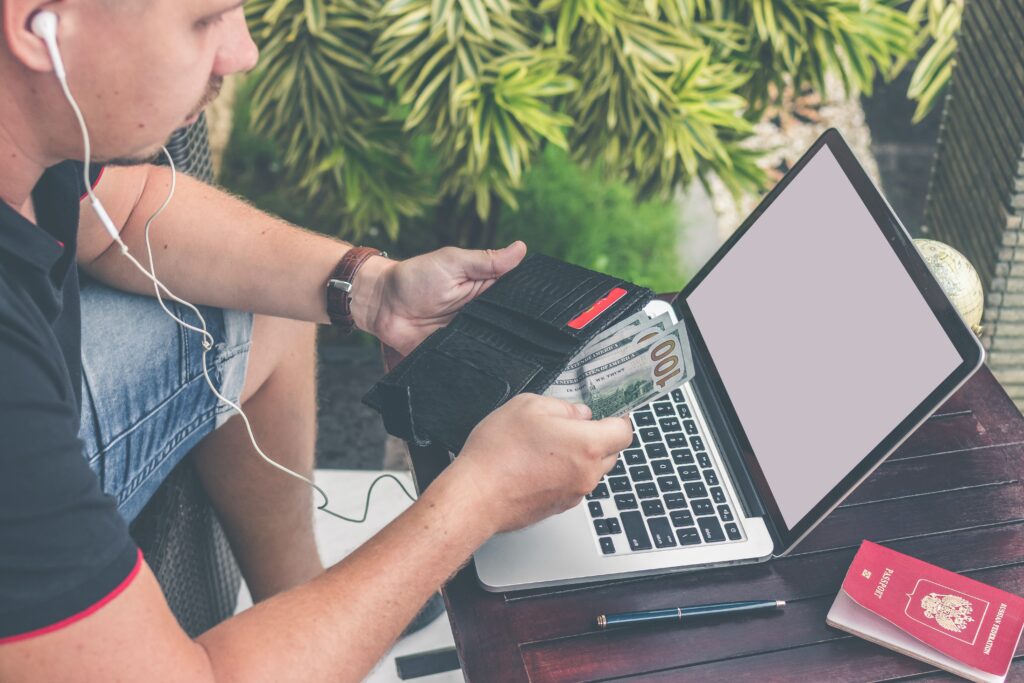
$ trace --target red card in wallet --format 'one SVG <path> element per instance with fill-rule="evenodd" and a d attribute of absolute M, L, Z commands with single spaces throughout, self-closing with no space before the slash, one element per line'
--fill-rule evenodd
<path fill-rule="evenodd" d="M 864 540 L 848 571 L 839 594 L 827 617 L 828 624 L 972 680 L 997 683 L 1004 680 L 1024 627 L 1024 598 L 943 569 L 868 541 Z"/>

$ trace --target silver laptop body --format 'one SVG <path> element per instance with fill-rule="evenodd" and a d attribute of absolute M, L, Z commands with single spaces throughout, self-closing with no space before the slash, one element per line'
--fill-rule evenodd
<path fill-rule="evenodd" d="M 909 236 L 835 130 L 825 133 L 672 303 L 652 302 L 647 309 L 652 316 L 667 310 L 686 321 L 698 373 L 691 383 L 631 413 L 636 438 L 595 491 L 576 507 L 521 530 L 496 535 L 473 555 L 479 579 L 486 590 L 503 591 L 580 583 L 760 561 L 788 553 L 981 365 L 985 352 L 927 271 Z"/>

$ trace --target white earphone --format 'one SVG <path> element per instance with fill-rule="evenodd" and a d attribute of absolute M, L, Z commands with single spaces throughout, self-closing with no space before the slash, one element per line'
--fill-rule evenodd
<path fill-rule="evenodd" d="M 217 399 L 234 409 L 242 418 L 254 449 L 269 464 L 289 475 L 303 481 L 319 493 L 324 502 L 316 508 L 345 521 L 361 523 L 366 520 L 372 491 L 379 480 L 386 478 L 394 479 L 411 500 L 415 500 L 401 481 L 390 474 L 381 475 L 372 482 L 368 491 L 362 519 L 349 518 L 327 509 L 328 497 L 321 487 L 308 478 L 281 465 L 267 456 L 257 444 L 249 419 L 239 404 L 221 394 L 212 381 L 208 372 L 207 355 L 214 345 L 214 338 L 208 331 L 205 319 L 197 307 L 174 294 L 157 278 L 150 240 L 150 227 L 171 201 L 176 188 L 176 169 L 172 158 L 166 147 L 161 148 L 172 171 L 171 183 L 167 198 L 147 221 L 144 228 L 145 242 L 149 264 L 148 269 L 132 255 L 102 203 L 94 192 L 90 179 L 91 143 L 84 117 L 68 86 L 65 67 L 60 53 L 57 38 L 59 20 L 57 14 L 49 10 L 41 10 L 31 17 L 29 27 L 32 33 L 44 41 L 57 78 L 65 96 L 77 119 L 83 139 L 83 181 L 91 207 L 112 239 L 119 245 L 121 253 L 132 262 L 143 275 L 153 283 L 155 295 L 163 311 L 181 326 L 202 335 L 202 368 L 206 383 Z M 199 319 L 199 327 L 184 321 L 167 307 L 161 291 L 169 298 L 188 308 Z"/>
<path fill-rule="evenodd" d="M 47 48 L 54 69 L 54 73 L 61 85 L 65 95 L 73 109 L 83 133 L 83 139 L 85 147 L 84 154 L 85 162 L 88 166 L 91 152 L 89 139 L 83 116 L 77 103 L 71 94 L 67 84 L 66 72 L 57 42 L 58 16 L 53 12 L 48 10 L 42 10 L 33 15 L 30 22 L 30 28 L 34 34 L 43 40 Z M 86 172 L 86 186 L 89 190 L 90 204 L 106 230 L 115 240 L 121 244 L 123 252 L 128 249 L 121 243 L 119 233 L 102 204 L 91 191 L 91 184 L 88 180 L 88 172 Z"/>
<path fill-rule="evenodd" d="M 57 45 L 57 34 L 58 18 L 54 12 L 47 10 L 42 10 L 33 15 L 30 24 L 31 31 L 43 40 L 47 47 L 51 61 L 58 78 L 63 78 L 65 74 L 64 66 Z"/>

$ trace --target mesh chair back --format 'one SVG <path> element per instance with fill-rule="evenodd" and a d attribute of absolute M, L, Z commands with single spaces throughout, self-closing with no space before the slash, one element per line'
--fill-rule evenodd
<path fill-rule="evenodd" d="M 1024 407 L 1024 193 L 1024 88 L 1020 82 L 1024 69 L 1024 4 L 974 0 L 965 4 L 950 92 L 944 107 L 938 147 L 930 181 L 922 236 L 943 240 L 963 252 L 978 269 L 987 295 L 983 323 L 983 342 L 988 352 L 988 365 L 1019 407 Z"/>
<path fill-rule="evenodd" d="M 214 177 L 207 122 L 204 112 L 195 124 L 176 131 L 166 145 L 178 170 L 206 183 L 213 184 Z M 162 155 L 159 160 L 164 161 Z"/>

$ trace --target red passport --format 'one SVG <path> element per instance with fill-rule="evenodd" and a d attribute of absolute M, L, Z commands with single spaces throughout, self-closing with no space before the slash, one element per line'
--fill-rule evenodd
<path fill-rule="evenodd" d="M 828 615 L 828 624 L 975 681 L 998 682 L 1005 678 L 1024 627 L 1024 598 L 943 569 L 868 541 L 864 540 L 848 571 L 839 594 Z"/>

